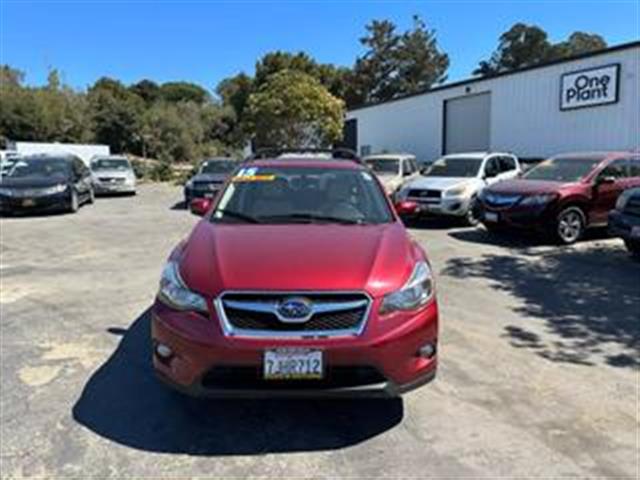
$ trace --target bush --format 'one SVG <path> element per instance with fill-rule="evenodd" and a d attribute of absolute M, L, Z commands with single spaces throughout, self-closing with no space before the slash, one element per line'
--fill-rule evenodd
<path fill-rule="evenodd" d="M 168 162 L 159 162 L 150 169 L 148 178 L 153 181 L 163 182 L 172 180 L 174 176 L 173 170 L 171 166 Z"/>

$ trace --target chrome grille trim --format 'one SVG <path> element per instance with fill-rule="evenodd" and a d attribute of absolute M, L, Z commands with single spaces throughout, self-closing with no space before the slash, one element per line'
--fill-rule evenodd
<path fill-rule="evenodd" d="M 223 331 L 225 336 L 235 336 L 261 338 L 317 338 L 358 336 L 362 334 L 368 321 L 373 302 L 371 298 L 365 291 L 340 291 L 225 291 L 214 299 L 213 303 Z M 312 304 L 312 313 L 308 319 L 319 313 L 337 312 L 359 308 L 366 306 L 365 311 L 359 324 L 356 328 L 350 328 L 335 330 L 294 330 L 286 331 L 270 330 L 240 329 L 230 323 L 225 311 L 225 305 L 231 308 L 262 313 L 272 313 L 280 320 L 277 310 L 277 302 L 270 301 L 260 302 L 250 301 L 224 300 L 225 295 L 238 295 L 236 294 L 274 296 L 287 297 L 311 295 L 315 296 L 360 295 L 364 296 L 363 300 L 339 302 L 334 301 L 328 302 L 321 302 Z"/>

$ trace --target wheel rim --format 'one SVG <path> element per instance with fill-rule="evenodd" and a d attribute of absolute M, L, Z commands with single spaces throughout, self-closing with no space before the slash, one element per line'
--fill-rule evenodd
<path fill-rule="evenodd" d="M 467 222 L 471 225 L 477 225 L 479 222 L 478 218 L 475 215 L 472 207 L 470 207 L 467 213 Z"/>
<path fill-rule="evenodd" d="M 578 239 L 582 231 L 582 219 L 579 213 L 574 211 L 570 211 L 561 216 L 558 223 L 558 233 L 562 240 L 566 242 L 573 242 Z"/>
<path fill-rule="evenodd" d="M 78 209 L 78 199 L 77 194 L 73 194 L 72 197 L 71 201 L 72 205 L 72 210 L 74 210 L 74 211 Z"/>

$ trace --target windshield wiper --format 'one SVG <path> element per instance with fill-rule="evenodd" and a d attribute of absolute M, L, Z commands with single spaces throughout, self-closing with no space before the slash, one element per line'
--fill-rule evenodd
<path fill-rule="evenodd" d="M 336 223 L 349 225 L 366 223 L 361 220 L 356 220 L 338 217 L 305 213 L 293 213 L 293 214 L 261 216 L 261 219 L 268 220 L 293 220 L 293 221 L 309 223 L 317 222 Z"/>
<path fill-rule="evenodd" d="M 223 209 L 219 209 L 214 212 L 214 215 L 218 213 L 222 214 L 222 215 L 231 217 L 243 220 L 249 223 L 262 223 L 256 218 L 239 212 Z"/>

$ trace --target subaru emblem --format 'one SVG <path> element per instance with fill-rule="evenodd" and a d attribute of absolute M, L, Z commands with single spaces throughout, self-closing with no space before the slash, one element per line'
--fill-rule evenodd
<path fill-rule="evenodd" d="M 300 297 L 292 297 L 290 298 L 286 298 L 278 304 L 276 311 L 277 316 L 280 321 L 290 323 L 300 323 L 308 321 L 313 313 L 312 304 L 310 300 Z"/>

